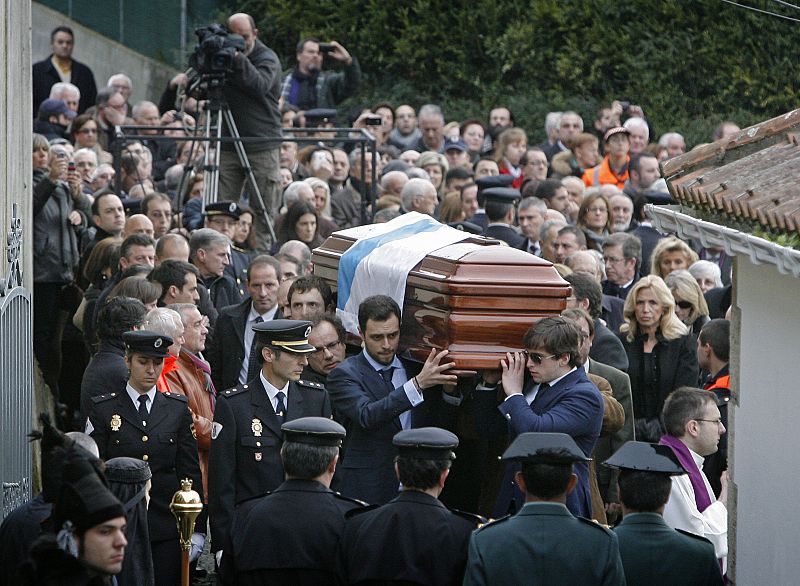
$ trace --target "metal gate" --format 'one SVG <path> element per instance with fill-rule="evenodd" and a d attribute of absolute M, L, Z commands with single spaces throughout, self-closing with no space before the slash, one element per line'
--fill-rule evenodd
<path fill-rule="evenodd" d="M 33 383 L 32 304 L 31 292 L 23 286 L 22 271 L 22 223 L 18 213 L 18 206 L 13 204 L 11 224 L 4 242 L 9 271 L 7 275 L 0 274 L 0 480 L 3 486 L 1 519 L 18 506 L 31 498 L 31 452 L 26 437 L 32 425 Z"/>

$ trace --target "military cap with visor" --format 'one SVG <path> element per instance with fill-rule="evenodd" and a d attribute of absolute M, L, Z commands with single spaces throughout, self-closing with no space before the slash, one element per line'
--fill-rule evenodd
<path fill-rule="evenodd" d="M 393 443 L 397 448 L 400 456 L 414 459 L 441 460 L 447 459 L 454 460 L 455 456 L 454 449 L 459 445 L 459 440 L 456 435 L 446 430 L 434 427 L 425 427 L 399 431 L 393 438 Z"/>
<path fill-rule="evenodd" d="M 204 211 L 206 218 L 217 216 L 228 216 L 238 220 L 241 214 L 241 209 L 237 203 L 232 201 L 219 201 L 217 202 L 209 203 L 205 205 L 205 209 Z"/>
<path fill-rule="evenodd" d="M 281 429 L 285 435 L 286 441 L 321 446 L 332 446 L 341 447 L 342 441 L 346 435 L 346 429 L 335 421 L 327 418 L 319 417 L 303 417 L 282 424 Z"/>
<path fill-rule="evenodd" d="M 582 451 L 571 436 L 562 433 L 529 432 L 518 435 L 502 455 L 503 460 L 526 463 L 571 464 L 577 462 L 587 462 L 591 460 Z"/>
<path fill-rule="evenodd" d="M 147 356 L 158 358 L 165 358 L 169 354 L 168 349 L 174 343 L 171 337 L 151 331 L 145 330 L 123 332 L 122 336 L 127 352 L 141 354 Z"/>
<path fill-rule="evenodd" d="M 308 343 L 308 337 L 313 327 L 310 321 L 281 319 L 262 322 L 254 325 L 252 329 L 260 343 L 280 349 L 296 353 L 309 353 L 316 352 L 316 347 Z"/>

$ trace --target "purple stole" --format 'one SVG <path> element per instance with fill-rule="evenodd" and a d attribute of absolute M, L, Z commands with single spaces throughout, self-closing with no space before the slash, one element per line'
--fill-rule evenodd
<path fill-rule="evenodd" d="M 687 446 L 680 440 L 673 436 L 665 435 L 660 439 L 659 444 L 668 446 L 672 449 L 680 463 L 687 472 L 691 482 L 694 492 L 697 509 L 701 513 L 712 504 L 712 502 L 705 485 L 702 472 L 698 467 Z"/>

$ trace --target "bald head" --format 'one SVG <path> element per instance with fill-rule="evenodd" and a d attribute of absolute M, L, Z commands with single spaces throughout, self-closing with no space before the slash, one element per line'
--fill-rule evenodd
<path fill-rule="evenodd" d="M 254 46 L 258 33 L 253 17 L 245 13 L 237 13 L 228 18 L 227 27 L 231 33 L 241 35 L 245 41 L 245 54 L 249 55 Z"/>
<path fill-rule="evenodd" d="M 409 178 L 403 171 L 390 171 L 383 176 L 381 180 L 381 186 L 384 194 L 393 195 L 400 197 L 403 188 L 409 180 Z"/>
<path fill-rule="evenodd" d="M 159 264 L 166 260 L 178 260 L 188 262 L 190 253 L 189 242 L 180 234 L 166 234 L 158 239 L 156 247 L 156 263 Z"/>
<path fill-rule="evenodd" d="M 123 239 L 133 234 L 140 233 L 145 234 L 151 238 L 154 238 L 154 227 L 150 219 L 143 214 L 136 214 L 131 216 L 126 220 L 125 227 L 123 231 Z"/>
<path fill-rule="evenodd" d="M 565 261 L 567 265 L 574 273 L 586 274 L 600 283 L 602 279 L 602 274 L 598 257 L 593 253 L 587 250 L 572 253 Z"/>

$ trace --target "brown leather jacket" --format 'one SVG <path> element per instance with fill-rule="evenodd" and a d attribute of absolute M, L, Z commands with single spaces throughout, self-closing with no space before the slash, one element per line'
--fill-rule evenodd
<path fill-rule="evenodd" d="M 193 420 L 198 449 L 198 454 L 203 483 L 203 490 L 207 500 L 207 476 L 214 402 L 213 389 L 210 378 L 199 367 L 195 365 L 188 351 L 182 349 L 177 362 L 179 367 L 166 375 L 171 391 L 186 396 Z"/>

